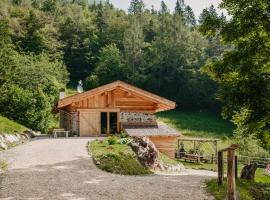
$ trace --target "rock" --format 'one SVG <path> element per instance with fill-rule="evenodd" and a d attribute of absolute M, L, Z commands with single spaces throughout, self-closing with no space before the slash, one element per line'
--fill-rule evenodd
<path fill-rule="evenodd" d="M 33 138 L 37 136 L 38 134 L 34 131 L 30 130 L 26 130 L 25 132 L 24 130 L 24 134 L 28 136 L 29 138 Z"/>
<path fill-rule="evenodd" d="M 156 164 L 158 155 L 158 152 L 155 146 L 148 138 L 144 137 L 134 137 L 133 141 L 129 143 L 130 146 L 137 156 L 138 160 L 142 163 L 141 164 L 147 167 L 154 168 Z"/>
<path fill-rule="evenodd" d="M 6 143 L 7 143 L 11 144 L 19 141 L 19 140 L 16 135 L 5 134 L 4 136 L 5 138 Z"/>
<path fill-rule="evenodd" d="M 23 143 L 31 138 L 30 137 L 28 134 L 18 134 L 20 133 L 14 134 L 10 134 L 0 133 L 0 149 L 6 150 L 7 149 L 12 146 Z"/>
<path fill-rule="evenodd" d="M 255 173 L 257 169 L 258 165 L 256 163 L 252 163 L 254 164 L 247 165 L 242 169 L 241 174 L 241 178 L 244 179 L 250 180 L 254 180 L 255 176 Z"/>
<path fill-rule="evenodd" d="M 2 141 L 0 141 L 0 148 L 4 150 L 7 150 L 8 148 L 8 146 Z"/>

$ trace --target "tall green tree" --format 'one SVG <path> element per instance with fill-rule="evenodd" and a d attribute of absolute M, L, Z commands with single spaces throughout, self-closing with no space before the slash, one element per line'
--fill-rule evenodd
<path fill-rule="evenodd" d="M 129 13 L 136 15 L 140 14 L 144 14 L 143 13 L 145 9 L 145 5 L 143 1 L 144 0 L 131 0 L 131 1 L 130 5 L 128 9 Z"/>
<path fill-rule="evenodd" d="M 184 1 L 185 0 L 177 0 L 176 3 L 175 9 L 175 13 L 177 13 L 180 17 L 181 15 L 181 17 L 184 23 L 185 19 L 185 6 L 186 8 Z"/>
<path fill-rule="evenodd" d="M 120 51 L 115 44 L 111 44 L 101 49 L 99 60 L 94 71 L 86 80 L 86 84 L 88 88 L 94 88 L 100 85 L 102 85 L 118 80 L 123 80 L 125 77 L 125 69 L 123 63 L 123 59 L 121 54 Z"/>
<path fill-rule="evenodd" d="M 169 9 L 165 2 L 163 1 L 161 1 L 161 7 L 159 13 L 162 14 L 169 13 Z"/>
<path fill-rule="evenodd" d="M 190 6 L 186 6 L 185 9 L 184 13 L 186 14 L 184 14 L 185 18 L 185 22 L 188 27 L 195 27 L 196 25 L 196 18 L 192 9 Z"/>
<path fill-rule="evenodd" d="M 221 18 L 218 19 L 215 14 L 210 14 L 205 19 L 201 29 L 204 34 L 221 34 L 222 40 L 233 45 L 233 49 L 225 53 L 220 60 L 214 60 L 203 68 L 219 85 L 218 99 L 223 103 L 223 117 L 232 118 L 233 122 L 237 125 L 237 133 L 243 136 L 254 134 L 261 140 L 262 144 L 265 148 L 270 148 L 270 80 L 269 76 L 270 72 L 270 61 L 269 57 L 270 53 L 270 39 L 269 34 L 270 30 L 268 13 L 269 15 L 270 3 L 266 0 L 257 0 L 259 1 L 245 0 L 234 1 L 232 0 L 223 0 L 221 4 L 222 8 L 226 9 L 231 17 L 228 22 Z M 206 31 L 208 29 L 211 31 Z"/>

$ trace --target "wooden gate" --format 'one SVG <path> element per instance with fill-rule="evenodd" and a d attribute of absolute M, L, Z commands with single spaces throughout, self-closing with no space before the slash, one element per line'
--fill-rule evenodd
<path fill-rule="evenodd" d="M 101 127 L 100 122 L 101 117 L 100 116 L 100 112 L 80 112 L 80 136 L 83 137 L 90 137 L 99 136 L 101 131 L 100 128 Z"/>

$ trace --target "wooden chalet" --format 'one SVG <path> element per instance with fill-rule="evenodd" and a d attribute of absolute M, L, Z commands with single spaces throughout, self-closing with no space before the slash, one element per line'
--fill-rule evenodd
<path fill-rule="evenodd" d="M 60 128 L 63 128 L 73 133 L 83 137 L 100 136 L 103 134 L 111 134 L 119 132 L 124 129 L 131 136 L 136 136 L 140 137 L 145 136 L 150 138 L 156 145 L 158 149 L 166 149 L 168 146 L 171 150 L 166 153 L 173 157 L 174 149 L 172 151 L 172 144 L 176 141 L 179 134 L 176 130 L 171 128 L 164 124 L 157 124 L 154 113 L 173 109 L 176 107 L 176 103 L 121 81 L 115 81 L 115 82 L 75 95 L 60 99 L 57 106 L 60 114 Z M 167 144 L 164 144 L 165 140 Z"/>

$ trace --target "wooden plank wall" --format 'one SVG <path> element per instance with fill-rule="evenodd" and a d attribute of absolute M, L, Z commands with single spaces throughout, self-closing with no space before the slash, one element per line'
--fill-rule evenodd
<path fill-rule="evenodd" d="M 175 146 L 177 139 L 177 137 L 175 136 L 152 136 L 148 138 L 155 144 L 155 145 L 158 150 L 162 153 L 163 153 L 171 158 L 174 158 L 175 156 Z"/>
<path fill-rule="evenodd" d="M 83 137 L 88 137 L 99 136 L 101 131 L 100 129 L 101 127 L 100 122 L 101 124 L 100 117 L 100 112 L 81 112 L 80 115 L 80 136 Z"/>

